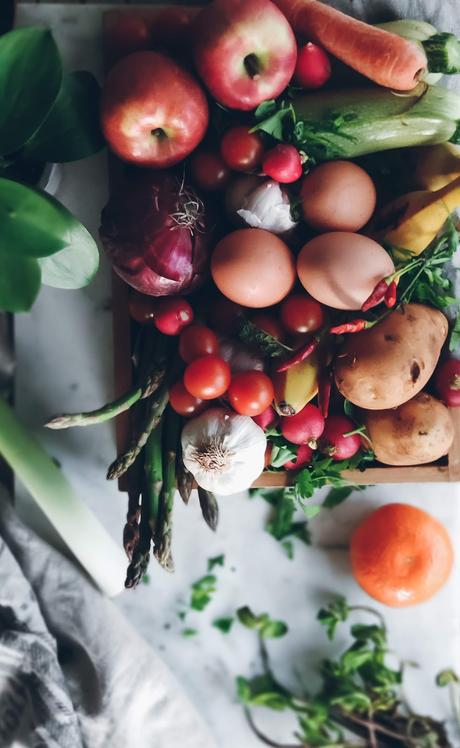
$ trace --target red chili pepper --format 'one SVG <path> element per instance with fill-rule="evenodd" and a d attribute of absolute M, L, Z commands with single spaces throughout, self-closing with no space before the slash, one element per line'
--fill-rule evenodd
<path fill-rule="evenodd" d="M 319 409 L 324 419 L 327 418 L 329 413 L 329 409 L 332 385 L 332 374 L 331 370 L 326 370 L 321 375 L 318 382 L 318 401 Z"/>
<path fill-rule="evenodd" d="M 293 355 L 280 364 L 276 369 L 276 373 L 280 373 L 286 371 L 296 364 L 300 363 L 305 360 L 315 351 L 318 346 L 318 340 L 315 338 L 305 346 L 295 351 Z"/>
<path fill-rule="evenodd" d="M 385 298 L 389 285 L 386 280 L 387 279 L 382 279 L 375 287 L 373 291 L 369 297 L 365 301 L 362 305 L 361 310 L 363 311 L 367 311 L 381 303 Z"/>
<path fill-rule="evenodd" d="M 395 280 L 393 280 L 388 287 L 388 289 L 384 298 L 385 305 L 389 308 L 391 308 L 395 306 L 397 299 L 397 284 Z"/>
<path fill-rule="evenodd" d="M 335 327 L 330 328 L 329 333 L 337 335 L 348 333 L 355 333 L 366 329 L 373 324 L 363 319 L 356 319 L 351 321 Z"/>

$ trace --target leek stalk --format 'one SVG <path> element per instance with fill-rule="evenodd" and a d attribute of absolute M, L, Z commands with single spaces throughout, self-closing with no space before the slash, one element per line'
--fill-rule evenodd
<path fill-rule="evenodd" d="M 293 141 L 297 147 L 315 161 L 323 161 L 339 158 L 349 159 L 368 154 L 391 149 L 440 143 L 450 141 L 456 143 L 460 142 L 460 96 L 447 89 L 421 83 L 411 92 L 406 95 L 397 94 L 385 89 L 367 88 L 336 92 L 325 92 L 299 96 L 292 102 L 295 118 Z"/>
<path fill-rule="evenodd" d="M 113 596 L 122 591 L 125 568 L 125 560 L 123 552 L 108 534 L 102 525 L 86 504 L 79 499 L 63 474 L 37 441 L 25 428 L 5 401 L 0 396 L 0 452 L 17 477 L 24 485 L 73 554 L 100 589 L 108 595 Z"/>

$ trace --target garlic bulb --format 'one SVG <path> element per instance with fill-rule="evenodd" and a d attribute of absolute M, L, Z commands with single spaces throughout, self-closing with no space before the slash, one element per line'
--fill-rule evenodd
<path fill-rule="evenodd" d="M 221 495 L 230 495 L 248 489 L 263 470 L 266 446 L 266 438 L 262 429 L 249 417 L 236 414 L 223 408 L 212 408 L 187 422 L 182 432 L 183 464 L 192 474 L 200 487 Z"/>
<path fill-rule="evenodd" d="M 276 234 L 282 234 L 293 229 L 298 224 L 292 219 L 290 202 L 288 194 L 276 181 L 269 179 L 261 179 L 252 175 L 242 177 L 231 184 L 227 190 L 226 203 L 228 211 L 243 220 L 245 224 L 255 228 L 264 229 Z"/>

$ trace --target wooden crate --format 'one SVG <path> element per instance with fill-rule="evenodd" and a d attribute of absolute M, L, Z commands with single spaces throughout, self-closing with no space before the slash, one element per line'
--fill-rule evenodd
<path fill-rule="evenodd" d="M 372 467 L 367 468 L 364 472 L 357 470 L 343 472 L 343 477 L 357 484 L 452 482 L 460 481 L 460 408 L 451 410 L 455 433 L 454 441 L 448 456 L 438 462 L 425 465 L 409 467 L 394 467 L 384 466 L 377 463 Z M 115 396 L 118 397 L 129 389 L 132 382 L 131 353 L 131 323 L 128 311 L 128 286 L 113 273 L 113 322 L 115 385 Z M 104 15 L 104 28 L 108 29 L 115 20 L 135 14 L 152 22 L 161 9 L 169 6 L 163 5 L 152 7 L 126 7 L 107 11 Z M 292 479 L 292 474 L 285 472 L 265 472 L 255 481 L 254 486 L 263 487 L 287 486 Z M 118 453 L 124 451 L 129 437 L 130 425 L 129 412 L 118 417 L 116 427 Z M 110 181 L 112 185 L 117 181 L 116 162 L 111 167 Z M 198 12 L 199 7 L 175 6 L 186 8 L 189 13 Z M 120 481 L 120 490 L 126 490 L 126 481 Z M 109 64 L 111 53 L 107 50 L 106 59 Z"/>

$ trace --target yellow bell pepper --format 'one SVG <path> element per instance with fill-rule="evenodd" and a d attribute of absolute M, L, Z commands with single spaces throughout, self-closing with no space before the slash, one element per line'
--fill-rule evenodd
<path fill-rule="evenodd" d="M 410 153 L 414 168 L 415 186 L 419 189 L 434 191 L 439 190 L 460 176 L 460 148 L 452 143 L 443 143 L 441 144 L 412 149 Z"/>
<path fill-rule="evenodd" d="M 413 192 L 400 196 L 382 209 L 373 223 L 373 234 L 376 239 L 391 244 L 395 247 L 408 251 L 415 255 L 421 254 L 434 239 L 445 223 L 451 213 L 460 207 L 460 176 L 436 192 L 424 191 Z"/>

